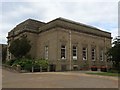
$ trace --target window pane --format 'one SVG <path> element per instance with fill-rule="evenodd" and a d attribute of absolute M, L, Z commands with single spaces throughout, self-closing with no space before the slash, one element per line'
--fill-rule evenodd
<path fill-rule="evenodd" d="M 61 45 L 61 58 L 63 59 L 67 58 L 65 56 L 66 52 L 65 54 L 66 51 L 64 50 L 66 50 L 65 45 Z"/>
<path fill-rule="evenodd" d="M 45 46 L 45 59 L 48 59 L 48 46 Z"/>
<path fill-rule="evenodd" d="M 76 46 L 72 46 L 74 47 L 72 48 L 76 50 Z"/>
<path fill-rule="evenodd" d="M 100 50 L 100 61 L 103 61 L 103 50 Z"/>
<path fill-rule="evenodd" d="M 76 60 L 77 58 L 77 47 L 75 46 L 73 46 L 73 51 L 72 49 L 73 55 L 73 59 Z"/>
<path fill-rule="evenodd" d="M 92 50 L 91 55 L 91 59 L 94 60 L 95 60 L 95 49 L 93 47 L 92 49 L 91 52 Z"/>
<path fill-rule="evenodd" d="M 61 48 L 65 49 L 65 46 L 63 45 L 62 44 Z"/>
<path fill-rule="evenodd" d="M 83 47 L 82 51 L 83 59 L 83 60 L 87 60 L 87 48 Z"/>

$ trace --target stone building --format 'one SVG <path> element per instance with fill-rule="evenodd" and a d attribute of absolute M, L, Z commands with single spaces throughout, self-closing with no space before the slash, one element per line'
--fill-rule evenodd
<path fill-rule="evenodd" d="M 7 45 L 5 44 L 0 44 L 0 65 L 1 63 L 6 61 L 7 48 Z"/>
<path fill-rule="evenodd" d="M 18 25 L 12 30 L 8 33 L 8 48 L 9 46 L 11 41 L 17 38 L 19 38 L 23 35 L 27 36 L 27 38 L 31 41 L 31 45 L 32 47 L 30 52 L 29 53 L 32 57 L 33 58 L 44 58 L 49 60 L 50 70 L 53 71 L 58 71 L 75 70 L 87 69 L 92 66 L 95 65 L 98 67 L 102 66 L 102 65 L 106 66 L 109 65 L 109 62 L 107 62 L 107 58 L 105 54 L 106 50 L 111 47 L 111 33 L 107 32 L 91 26 L 76 22 L 62 18 L 58 18 L 46 23 L 42 22 L 31 19 L 29 19 L 23 22 Z M 9 52 L 9 49 L 7 57 L 8 60 L 12 58 L 12 56 Z"/>

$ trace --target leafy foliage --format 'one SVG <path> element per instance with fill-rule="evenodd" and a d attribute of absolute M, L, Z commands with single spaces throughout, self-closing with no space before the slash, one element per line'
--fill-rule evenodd
<path fill-rule="evenodd" d="M 15 61 L 14 59 L 10 60 L 5 63 L 10 66 L 12 66 Z"/>
<path fill-rule="evenodd" d="M 48 60 L 42 59 L 37 59 L 39 60 L 35 60 L 35 65 L 37 65 L 43 68 L 47 68 L 48 66 Z"/>
<path fill-rule="evenodd" d="M 31 60 L 33 59 L 20 58 L 22 59 L 17 59 L 8 61 L 7 64 L 8 65 L 15 67 L 17 67 L 19 64 L 22 70 L 24 70 L 31 71 L 32 69 L 32 67 L 40 69 L 41 66 L 43 70 L 44 69 L 48 68 L 48 60 L 42 59 Z"/>
<path fill-rule="evenodd" d="M 11 53 L 17 58 L 21 58 L 27 54 L 30 50 L 31 48 L 30 41 L 28 41 L 26 37 L 22 37 L 19 39 L 15 39 L 15 40 L 11 42 L 9 49 L 10 53 Z"/>
<path fill-rule="evenodd" d="M 117 38 L 115 38 L 113 43 L 113 47 L 108 50 L 107 55 L 109 60 L 112 61 L 115 68 L 115 69 L 119 70 L 120 62 L 120 40 L 118 36 Z"/>
<path fill-rule="evenodd" d="M 20 65 L 21 67 L 21 69 L 30 70 L 32 67 L 32 60 L 23 58 L 22 59 L 18 59 L 14 62 L 12 66 L 15 66 Z"/>

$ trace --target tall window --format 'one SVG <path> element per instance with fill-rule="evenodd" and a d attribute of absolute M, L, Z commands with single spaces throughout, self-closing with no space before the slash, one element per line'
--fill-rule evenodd
<path fill-rule="evenodd" d="M 48 59 L 48 46 L 45 46 L 45 59 Z"/>
<path fill-rule="evenodd" d="M 92 48 L 91 53 L 91 57 L 92 61 L 95 61 L 95 48 Z"/>
<path fill-rule="evenodd" d="M 61 45 L 61 59 L 65 59 L 66 57 L 66 46 L 65 45 Z"/>
<path fill-rule="evenodd" d="M 82 52 L 83 60 L 87 60 L 87 48 L 85 47 L 83 47 Z"/>
<path fill-rule="evenodd" d="M 76 60 L 77 60 L 77 47 L 75 46 L 73 46 L 73 59 Z"/>
<path fill-rule="evenodd" d="M 103 50 L 100 50 L 100 57 L 99 55 L 100 61 L 103 61 L 103 53 L 104 55 Z"/>

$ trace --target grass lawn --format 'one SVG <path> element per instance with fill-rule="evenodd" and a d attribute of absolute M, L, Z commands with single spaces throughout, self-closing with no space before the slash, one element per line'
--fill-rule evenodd
<path fill-rule="evenodd" d="M 117 73 L 103 72 L 87 72 L 86 74 L 98 75 L 107 76 L 117 76 L 115 77 L 119 76 L 120 78 L 120 72 L 119 74 Z"/>

